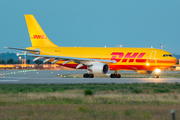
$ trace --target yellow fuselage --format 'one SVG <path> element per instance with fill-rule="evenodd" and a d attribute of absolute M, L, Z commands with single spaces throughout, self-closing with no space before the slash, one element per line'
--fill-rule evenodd
<path fill-rule="evenodd" d="M 110 60 L 114 60 L 118 63 L 105 63 L 109 65 L 110 70 L 150 70 L 161 69 L 165 69 L 173 65 L 177 62 L 176 58 L 172 57 L 170 52 L 165 51 L 160 49 L 148 48 L 117 48 L 91 47 L 39 47 L 40 51 L 40 55 L 45 55 L 60 56 L 73 57 L 82 58 L 101 59 Z M 72 62 L 68 62 L 70 63 L 63 65 L 68 67 L 75 68 L 79 64 Z M 62 65 L 64 61 L 63 60 L 59 60 L 56 64 Z M 33 50 L 37 48 L 37 47 L 31 47 L 26 48 L 29 49 Z M 88 67 L 84 66 L 79 69 L 85 69 Z M 54 60 L 49 60 L 52 61 Z"/>

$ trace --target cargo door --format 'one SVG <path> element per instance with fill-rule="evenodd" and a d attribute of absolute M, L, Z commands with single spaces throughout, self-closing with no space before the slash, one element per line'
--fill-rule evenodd
<path fill-rule="evenodd" d="M 151 63 L 155 63 L 156 52 L 158 51 L 152 51 L 150 57 L 150 61 Z"/>

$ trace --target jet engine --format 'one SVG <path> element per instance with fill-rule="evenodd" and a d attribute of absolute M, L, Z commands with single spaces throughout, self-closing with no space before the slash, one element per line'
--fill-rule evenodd
<path fill-rule="evenodd" d="M 93 72 L 94 73 L 99 73 L 106 74 L 109 70 L 109 66 L 107 64 L 103 63 L 102 63 L 96 62 L 98 63 L 94 63 L 92 66 L 88 67 L 88 70 Z"/>
<path fill-rule="evenodd" d="M 138 72 L 140 74 L 151 74 L 153 71 L 139 70 L 135 72 Z"/>

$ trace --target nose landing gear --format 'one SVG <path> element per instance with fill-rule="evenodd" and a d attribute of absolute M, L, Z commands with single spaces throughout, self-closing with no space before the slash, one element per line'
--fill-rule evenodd
<path fill-rule="evenodd" d="M 159 76 L 160 75 L 156 74 L 155 73 L 154 78 L 159 78 Z"/>
<path fill-rule="evenodd" d="M 159 73 L 162 71 L 159 69 L 155 69 L 154 73 L 155 72 L 154 78 L 159 78 Z"/>

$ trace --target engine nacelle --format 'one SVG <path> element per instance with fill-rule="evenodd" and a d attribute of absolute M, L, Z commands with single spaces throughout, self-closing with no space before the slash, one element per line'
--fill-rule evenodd
<path fill-rule="evenodd" d="M 88 70 L 92 71 L 94 73 L 100 73 L 104 74 L 108 73 L 109 69 L 109 66 L 107 64 L 103 63 L 97 63 L 99 62 L 95 63 L 91 66 L 87 68 L 89 69 Z"/>
<path fill-rule="evenodd" d="M 154 71 L 152 71 L 140 70 L 136 71 L 140 74 L 150 74 Z"/>

